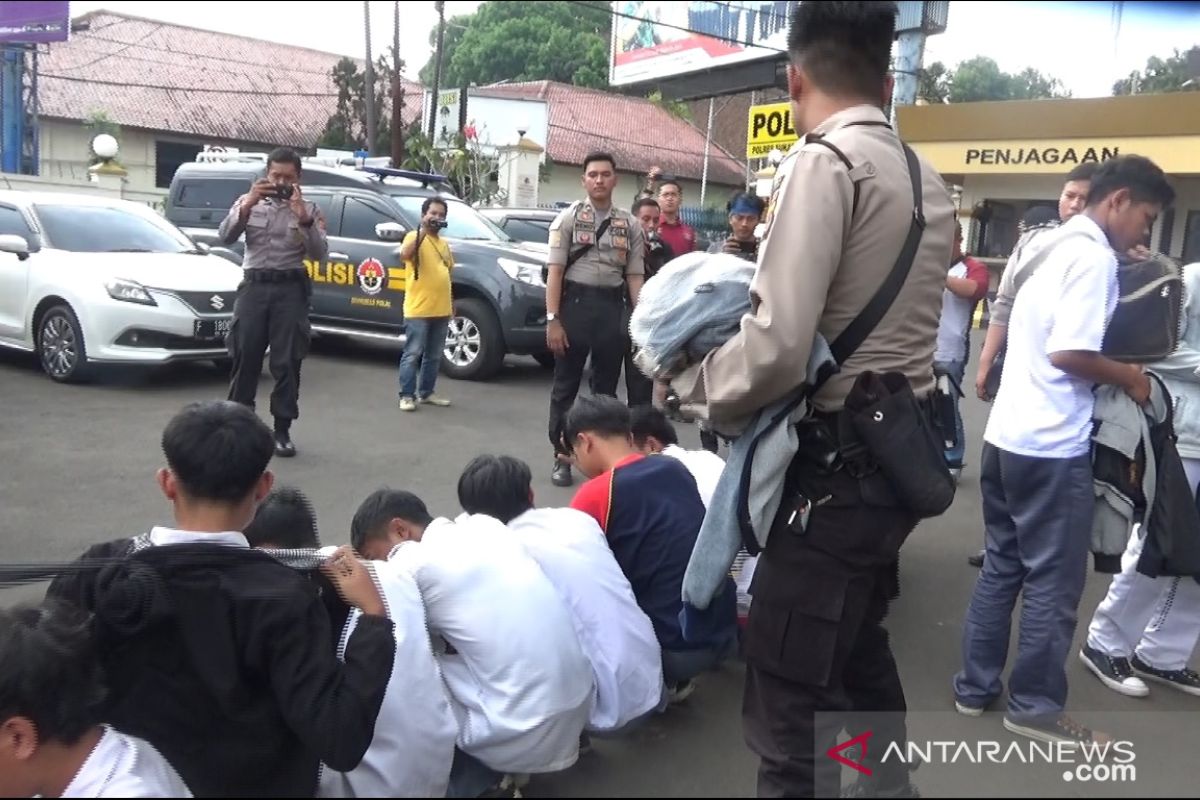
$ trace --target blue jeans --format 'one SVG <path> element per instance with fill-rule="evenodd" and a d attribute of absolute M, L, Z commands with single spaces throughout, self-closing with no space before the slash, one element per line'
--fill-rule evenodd
<path fill-rule="evenodd" d="M 410 318 L 405 321 L 406 342 L 399 366 L 400 397 L 424 398 L 433 394 L 451 319 L 444 318 Z M 419 366 L 419 396 L 418 391 L 418 362 Z"/>
<path fill-rule="evenodd" d="M 452 768 L 446 798 L 477 798 L 489 790 L 497 786 L 505 774 L 492 769 L 476 758 L 456 747 L 452 764 Z"/>
<path fill-rule="evenodd" d="M 984 708 L 1003 692 L 1001 677 L 1008 657 L 1012 616 L 1018 596 L 1022 595 L 1018 651 L 1009 682 L 1008 714 L 1019 724 L 1054 717 L 1065 709 L 1068 690 L 1066 667 L 1077 622 L 1077 612 L 1086 579 L 1094 503 L 1091 461 L 1086 455 L 1070 459 L 1031 458 L 1010 453 L 985 443 L 981 468 L 981 488 L 986 531 L 986 556 L 965 620 L 962 644 L 963 669 L 953 679 L 956 700 L 971 708 Z"/>
<path fill-rule="evenodd" d="M 960 469 L 964 466 L 965 450 L 965 429 L 960 405 L 961 399 L 956 392 L 952 395 L 955 420 L 955 446 L 945 449 L 944 453 L 947 464 L 951 469 Z M 935 369 L 942 371 L 949 375 L 959 389 L 961 390 L 965 374 L 966 361 L 955 361 L 953 362 L 934 362 Z"/>

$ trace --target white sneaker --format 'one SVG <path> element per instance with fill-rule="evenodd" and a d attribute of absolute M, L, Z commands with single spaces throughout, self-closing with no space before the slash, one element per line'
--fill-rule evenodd
<path fill-rule="evenodd" d="M 960 702 L 956 701 L 955 704 L 956 711 L 961 715 L 972 718 L 977 718 L 982 717 L 985 709 L 967 706 Z"/>
<path fill-rule="evenodd" d="M 417 410 L 417 406 L 415 400 L 410 397 L 402 397 L 399 402 L 399 409 L 403 412 L 413 412 Z"/>
<path fill-rule="evenodd" d="M 429 405 L 442 408 L 450 407 L 452 405 L 451 401 L 440 397 L 435 394 L 431 394 L 431 395 L 421 398 L 419 402 L 425 405 Z"/>

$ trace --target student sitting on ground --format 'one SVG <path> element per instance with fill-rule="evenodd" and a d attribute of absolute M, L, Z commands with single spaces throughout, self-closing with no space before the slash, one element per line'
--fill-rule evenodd
<path fill-rule="evenodd" d="M 170 421 L 161 440 L 168 467 L 158 472 L 158 485 L 174 507 L 175 528 L 156 527 L 146 535 L 92 547 L 81 561 L 107 556 L 125 557 L 118 564 L 61 575 L 50 587 L 49 596 L 66 599 L 94 614 L 93 631 L 111 692 L 104 715 L 118 730 L 146 739 L 162 752 L 198 796 L 314 796 L 321 761 L 338 770 L 354 770 L 368 749 L 393 665 L 396 639 L 370 574 L 346 547 L 322 566 L 344 600 L 364 611 L 340 663 L 332 649 L 329 617 L 311 580 L 270 556 L 251 549 L 242 532 L 274 482 L 267 466 L 275 450 L 271 431 L 248 407 L 224 401 L 192 404 Z"/>
<path fill-rule="evenodd" d="M 424 605 L 416 584 L 408 573 L 380 560 L 365 564 L 379 586 L 389 619 L 393 620 L 396 640 L 395 663 L 369 749 L 357 769 L 342 773 L 327 767 L 321 770 L 318 797 L 445 797 L 458 730 L 428 635 Z M 303 493 L 291 487 L 272 490 L 245 531 L 252 547 L 274 550 L 299 550 L 320 548 L 316 519 L 311 505 Z M 362 613 L 343 604 L 333 591 L 326 593 L 342 610 L 331 610 L 335 638 L 331 644 L 342 659 L 341 645 L 350 639 Z"/>
<path fill-rule="evenodd" d="M 644 455 L 660 453 L 680 461 L 691 473 L 706 509 L 710 504 L 721 476 L 725 468 L 725 462 L 720 456 L 709 450 L 687 450 L 680 446 L 676 429 L 663 411 L 652 406 L 634 407 L 631 412 L 631 427 L 635 448 Z"/>
<path fill-rule="evenodd" d="M 150 744 L 101 724 L 104 687 L 86 616 L 66 604 L 50 603 L 42 607 L 23 606 L 0 611 L 0 797 L 91 798 L 192 797 L 191 793 L 170 764 Z"/>
<path fill-rule="evenodd" d="M 591 478 L 578 492 L 571 506 L 592 516 L 606 533 L 608 543 L 632 587 L 639 604 L 652 621 L 663 655 L 664 676 L 676 700 L 693 691 L 692 679 L 734 654 L 737 646 L 736 587 L 730 578 L 705 611 L 683 610 L 682 581 L 706 511 L 691 473 L 678 460 L 660 455 L 644 456 L 634 448 L 629 409 L 613 398 L 600 396 L 578 400 L 567 418 L 564 444 L 583 473 Z"/>
<path fill-rule="evenodd" d="M 381 488 L 365 500 L 355 515 L 350 536 L 355 549 L 369 558 L 388 561 L 412 573 L 424 599 L 431 633 L 445 643 L 437 654 L 460 728 L 448 797 L 471 797 L 508 788 L 507 774 L 559 772 L 573 765 L 578 758 L 580 738 L 592 703 L 594 682 L 566 606 L 538 565 L 498 520 L 477 515 L 457 522 L 431 516 L 422 500 L 410 493 Z"/>
<path fill-rule="evenodd" d="M 596 521 L 588 515 L 570 508 L 535 509 L 530 466 L 513 457 L 479 456 L 467 466 L 458 483 L 458 500 L 467 514 L 487 515 L 504 523 L 543 570 L 569 608 L 584 653 L 591 665 L 597 688 L 588 723 L 589 732 L 613 732 L 658 709 L 665 699 L 660 650 L 651 622 L 637 604 L 629 582 L 615 560 Z"/>

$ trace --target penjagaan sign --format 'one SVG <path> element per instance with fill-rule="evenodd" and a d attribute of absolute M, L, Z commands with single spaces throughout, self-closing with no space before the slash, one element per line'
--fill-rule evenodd
<path fill-rule="evenodd" d="M 799 139 L 791 120 L 791 106 L 789 102 L 776 103 L 753 106 L 749 110 L 747 141 L 747 157 L 752 159 L 768 157 L 772 150 L 778 149 L 784 152 Z"/>

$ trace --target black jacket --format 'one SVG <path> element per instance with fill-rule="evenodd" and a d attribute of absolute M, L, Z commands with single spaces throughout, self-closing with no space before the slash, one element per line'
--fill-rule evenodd
<path fill-rule="evenodd" d="M 355 769 L 368 748 L 393 665 L 395 644 L 391 620 L 363 616 L 348 644 L 343 665 L 336 657 L 329 614 L 314 580 L 258 551 L 219 545 L 185 544 L 150 547 L 96 571 L 80 571 L 55 579 L 47 593 L 92 611 L 110 692 L 105 720 L 121 731 L 149 740 L 172 764 L 196 796 L 313 797 L 321 761 L 340 772 Z M 126 555 L 131 549 L 130 539 L 92 547 L 80 560 Z"/>
<path fill-rule="evenodd" d="M 1138 572 L 1153 578 L 1164 576 L 1193 576 L 1200 580 L 1200 521 L 1194 487 L 1190 486 L 1177 448 L 1172 419 L 1150 427 L 1150 438 L 1156 465 L 1156 480 L 1154 505 L 1150 518 L 1152 523 L 1137 565 Z"/>

